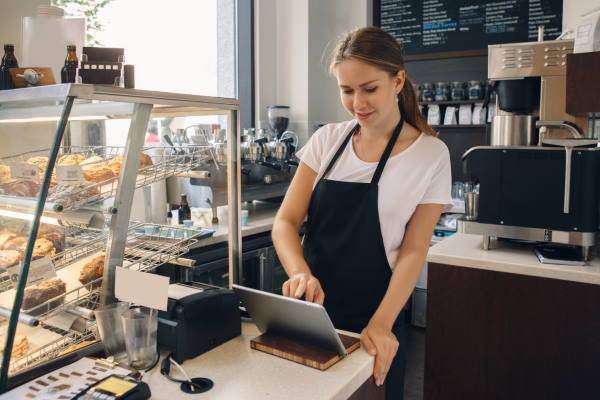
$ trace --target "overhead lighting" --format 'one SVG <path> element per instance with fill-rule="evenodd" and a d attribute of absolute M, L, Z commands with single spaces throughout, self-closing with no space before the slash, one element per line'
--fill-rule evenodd
<path fill-rule="evenodd" d="M 0 119 L 0 123 L 20 123 L 43 122 L 48 122 L 59 121 L 60 117 L 35 117 L 29 118 L 7 119 Z M 97 120 L 105 120 L 109 118 L 106 116 L 73 116 L 69 118 L 69 121 L 76 121 Z"/>
<path fill-rule="evenodd" d="M 10 210 L 0 209 L 0 216 L 25 220 L 29 221 L 33 221 L 33 214 L 24 213 Z M 42 216 L 40 220 L 42 223 L 46 223 L 56 225 L 61 225 L 57 219 L 52 217 Z"/>

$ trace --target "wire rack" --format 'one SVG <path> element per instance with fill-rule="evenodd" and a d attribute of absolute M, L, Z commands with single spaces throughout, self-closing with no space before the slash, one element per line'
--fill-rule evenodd
<path fill-rule="evenodd" d="M 72 331 L 66 332 L 62 337 L 50 342 L 43 346 L 36 349 L 25 356 L 14 360 L 11 360 L 9 370 L 13 374 L 38 364 L 44 361 L 54 359 L 70 347 L 81 343 L 85 341 L 96 341 L 95 329 L 90 329 L 83 333 Z"/>
<path fill-rule="evenodd" d="M 203 228 L 195 229 L 161 225 L 157 224 L 133 222 L 128 230 L 127 235 L 123 266 L 127 268 L 143 272 L 148 272 L 188 252 L 191 246 L 201 239 L 212 235 L 215 231 Z M 94 309 L 86 304 L 96 307 L 100 288 L 103 278 L 99 278 L 66 293 L 48 300 L 27 310 L 23 309 L 23 313 L 32 315 L 42 320 L 73 305 L 77 305 L 87 308 Z"/>
<path fill-rule="evenodd" d="M 156 147 L 144 148 L 142 152 L 152 160 L 152 165 L 140 168 L 137 175 L 135 189 L 139 188 L 162 180 L 175 175 L 186 173 L 211 161 L 211 146 L 199 146 L 195 145 L 183 147 L 177 150 L 172 147 Z M 114 197 L 119 185 L 119 177 L 115 176 L 99 182 L 87 181 L 75 184 L 60 184 L 50 188 L 47 200 L 62 206 L 64 211 L 73 210 Z M 99 146 L 73 147 L 62 147 L 60 152 L 62 156 L 69 154 L 78 154 L 86 158 L 97 156 L 98 160 L 84 165 L 85 169 L 103 166 L 110 167 L 109 163 L 118 157 L 123 155 L 126 148 L 122 146 Z M 0 164 L 10 164 L 16 162 L 24 162 L 34 157 L 46 157 L 49 153 L 49 149 L 24 153 L 0 159 Z M 0 185 L 0 192 L 8 187 L 6 185 Z"/>

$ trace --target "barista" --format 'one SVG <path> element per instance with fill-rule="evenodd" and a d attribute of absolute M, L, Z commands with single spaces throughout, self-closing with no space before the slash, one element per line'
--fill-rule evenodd
<path fill-rule="evenodd" d="M 324 304 L 336 328 L 362 333 L 361 341 L 366 350 L 375 357 L 374 378 L 377 385 L 385 383 L 387 399 L 401 399 L 403 395 L 404 361 L 404 316 L 401 312 L 415 285 L 426 257 L 432 233 L 442 211 L 452 206 L 450 162 L 447 148 L 426 123 L 419 112 L 414 88 L 406 76 L 401 48 L 394 38 L 379 28 L 369 27 L 353 31 L 340 41 L 332 55 L 330 69 L 337 80 L 343 105 L 355 119 L 345 122 L 329 124 L 316 131 L 298 155 L 301 162 L 274 222 L 272 234 L 277 253 L 289 277 L 283 287 L 284 295 Z M 302 245 L 297 232 L 307 215 L 306 235 Z"/>

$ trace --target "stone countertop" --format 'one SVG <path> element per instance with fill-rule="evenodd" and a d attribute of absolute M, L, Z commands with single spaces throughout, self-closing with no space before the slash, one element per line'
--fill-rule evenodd
<path fill-rule="evenodd" d="M 280 203 L 272 203 L 260 201 L 255 201 L 241 208 L 249 210 L 249 221 L 248 226 L 242 226 L 242 237 L 270 231 L 272 227 L 275 216 L 280 206 Z M 215 233 L 211 237 L 201 240 L 196 244 L 191 247 L 196 248 L 203 247 L 217 243 L 226 242 L 228 239 L 228 230 L 227 221 L 221 221 L 217 224 L 214 224 L 208 228 L 215 229 Z"/>
<path fill-rule="evenodd" d="M 242 322 L 242 335 L 194 359 L 185 361 L 182 365 L 189 377 L 208 377 L 214 382 L 214 387 L 209 391 L 202 394 L 185 394 L 179 390 L 179 385 L 168 380 L 160 374 L 160 363 L 142 379 L 150 386 L 153 400 L 194 399 L 226 400 L 237 399 L 251 400 L 258 399 L 314 400 L 321 399 L 346 399 L 371 377 L 374 359 L 361 347 L 325 371 L 315 369 L 265 353 L 250 348 L 250 339 L 261 334 L 253 323 Z M 170 373 L 175 378 L 184 379 L 178 370 L 172 366 Z M 343 332 L 357 337 L 358 334 Z"/>
<path fill-rule="evenodd" d="M 582 266 L 575 266 L 544 264 L 540 263 L 531 245 L 519 244 L 513 242 L 499 241 L 498 247 L 491 250 L 482 250 L 482 236 L 461 233 L 457 233 L 446 238 L 430 248 L 427 258 L 429 262 L 494 271 L 518 274 L 600 285 L 600 258 L 593 259 Z"/>

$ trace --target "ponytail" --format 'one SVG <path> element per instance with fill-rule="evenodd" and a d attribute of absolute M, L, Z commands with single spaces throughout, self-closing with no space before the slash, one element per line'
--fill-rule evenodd
<path fill-rule="evenodd" d="M 437 136 L 437 132 L 432 129 L 427 123 L 419 109 L 415 88 L 410 80 L 406 77 L 402 91 L 398 95 L 398 103 L 401 115 L 403 116 L 404 120 L 416 128 L 420 131 L 432 136 Z"/>

